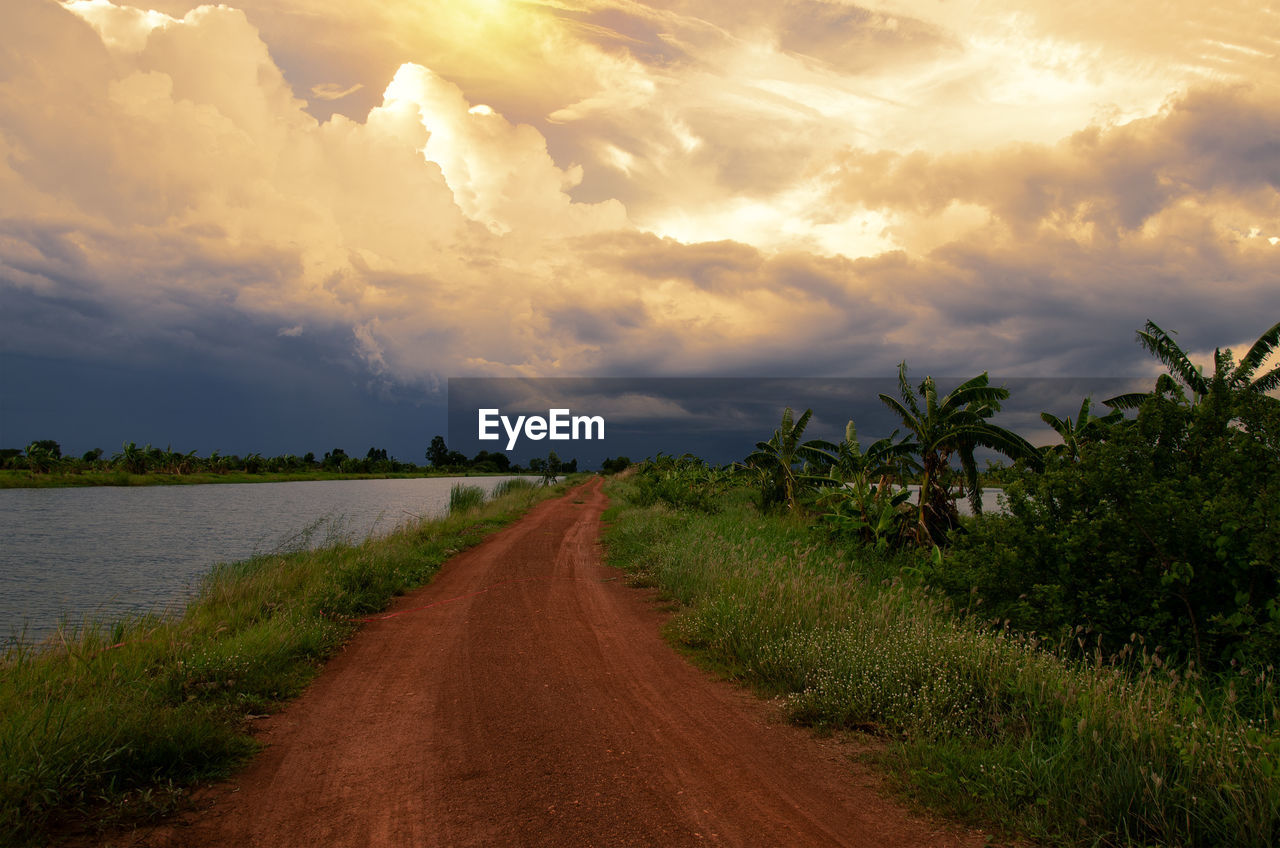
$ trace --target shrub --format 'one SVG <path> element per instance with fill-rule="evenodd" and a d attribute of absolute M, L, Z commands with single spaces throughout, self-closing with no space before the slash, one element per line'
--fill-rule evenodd
<path fill-rule="evenodd" d="M 1006 488 L 1006 515 L 983 517 L 955 540 L 952 553 L 930 578 L 960 595 L 974 588 L 994 614 L 1009 618 L 1018 628 L 1048 631 L 1084 624 L 1112 652 L 1127 643 L 1134 632 L 1178 655 L 1219 671 L 1237 663 L 1263 668 L 1280 653 L 1280 404 L 1267 397 L 1211 398 L 1192 406 L 1175 395 L 1156 393 L 1147 400 L 1133 424 L 1116 428 L 1106 440 L 1083 448 L 1078 461 L 1050 456 L 1044 474 L 1024 474 Z"/>

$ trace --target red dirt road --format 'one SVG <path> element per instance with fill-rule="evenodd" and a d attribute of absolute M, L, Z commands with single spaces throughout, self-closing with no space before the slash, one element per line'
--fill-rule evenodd
<path fill-rule="evenodd" d="M 392 610 L 406 613 L 366 625 L 301 698 L 264 724 L 267 747 L 243 774 L 212 793 L 209 807 L 148 835 L 143 844 L 155 846 L 262 848 L 373 846 L 963 846 L 982 844 L 982 836 L 928 824 L 878 795 L 865 775 L 860 778 L 839 744 L 783 724 L 773 706 L 695 669 L 659 638 L 662 617 L 648 593 L 630 589 L 601 559 L 598 537 L 605 498 L 598 478 L 560 499 L 544 503 L 514 525 L 446 564 L 431 584 L 401 599 Z"/>

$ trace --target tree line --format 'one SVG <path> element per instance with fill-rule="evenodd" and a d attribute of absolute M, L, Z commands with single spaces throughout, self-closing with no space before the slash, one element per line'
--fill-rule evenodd
<path fill-rule="evenodd" d="M 422 470 L 419 466 L 392 458 L 386 449 L 371 447 L 364 457 L 348 455 L 343 448 L 335 448 L 318 457 L 312 451 L 303 455 L 287 454 L 268 457 L 256 452 L 245 455 L 223 454 L 216 450 L 206 456 L 200 456 L 196 451 L 184 452 L 147 445 L 140 447 L 134 442 L 125 442 L 119 452 L 109 456 L 99 447 L 78 456 L 64 454 L 57 440 L 38 440 L 29 444 L 25 450 L 0 449 L 0 469 L 25 470 L 34 474 L 74 474 L 88 472 L 122 472 L 135 475 L 158 474 L 174 475 L 247 473 L 251 474 L 321 472 L 357 474 L 380 473 L 410 473 Z"/>
<path fill-rule="evenodd" d="M 246 473 L 250 474 L 318 472 L 352 474 L 424 473 L 430 471 L 465 473 L 551 473 L 551 476 L 578 472 L 578 459 L 563 460 L 553 451 L 545 458 L 534 457 L 526 467 L 514 462 L 504 453 L 481 451 L 471 458 L 448 448 L 443 437 L 436 435 L 425 454 L 426 465 L 397 460 L 384 448 L 370 447 L 364 456 L 348 455 L 343 448 L 335 448 L 318 457 L 313 451 L 302 455 L 284 454 L 275 456 L 223 454 L 219 450 L 202 457 L 196 451 L 184 452 L 126 441 L 116 454 L 108 455 L 99 447 L 78 456 L 65 455 L 58 440 L 34 440 L 24 449 L 0 449 L 0 470 L 17 470 L 39 475 L 97 472 L 119 472 L 137 475 L 158 474 L 177 475 Z M 605 471 L 617 471 L 630 465 L 629 458 L 605 459 Z"/>

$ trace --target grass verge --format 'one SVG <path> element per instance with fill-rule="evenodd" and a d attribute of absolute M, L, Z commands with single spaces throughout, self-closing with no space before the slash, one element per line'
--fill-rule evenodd
<path fill-rule="evenodd" d="M 1274 702 L 1272 681 L 1265 676 L 1241 680 L 1221 698 L 1135 645 L 1121 657 L 1082 661 L 1043 643 L 952 612 L 950 606 L 913 580 L 909 563 L 832 545 L 803 524 L 783 516 L 763 516 L 732 492 L 715 515 L 628 503 L 629 482 L 614 480 L 607 545 L 610 561 L 666 592 L 683 608 L 670 624 L 672 636 L 745 682 L 785 697 L 790 716 L 800 723 L 873 731 L 891 740 L 883 759 L 904 788 L 917 798 L 975 823 L 1057 845 L 1266 846 L 1280 844 L 1280 739 L 1273 705 L 1266 719 L 1250 718 L 1236 711 L 1234 692 L 1252 686 L 1249 698 Z"/>
<path fill-rule="evenodd" d="M 363 544 L 268 556 L 216 567 L 205 579 L 197 597 L 179 618 L 139 617 L 78 628 L 38 648 L 13 648 L 0 657 L 0 845 L 45 844 L 62 834 L 152 817 L 172 810 L 193 782 L 226 775 L 256 749 L 246 721 L 299 694 L 322 664 L 359 626 L 351 619 L 383 609 L 392 597 L 428 581 L 445 560 L 519 517 L 532 505 L 564 491 L 573 480 L 548 488 L 516 487 L 488 502 L 457 508 L 446 518 L 412 524 Z"/>

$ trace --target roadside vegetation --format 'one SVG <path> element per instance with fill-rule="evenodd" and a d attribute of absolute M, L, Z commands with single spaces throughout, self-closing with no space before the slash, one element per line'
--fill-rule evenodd
<path fill-rule="evenodd" d="M 299 693 L 327 658 L 359 627 L 361 617 L 383 610 L 392 597 L 428 581 L 445 560 L 515 519 L 536 502 L 563 492 L 570 480 L 548 488 L 513 479 L 489 502 L 463 489 L 445 518 L 406 525 L 392 534 L 355 545 L 336 544 L 322 549 L 271 555 L 216 567 L 204 580 L 196 599 L 176 618 L 142 616 L 67 629 L 40 646 L 11 648 L 0 657 L 0 845 L 42 844 L 75 831 L 163 814 L 179 805 L 193 782 L 225 775 L 256 750 L 249 731 L 250 721 Z"/>
<path fill-rule="evenodd" d="M 1150 322 L 1137 337 L 1168 368 L 1150 392 L 1107 399 L 1101 416 L 1086 399 L 1074 420 L 1045 413 L 1063 444 L 1037 450 L 993 422 L 1007 393 L 980 375 L 945 393 L 928 378 L 915 385 L 901 367 L 899 394 L 881 398 L 902 419 L 903 429 L 863 449 L 851 421 L 840 444 L 803 438 L 810 414 L 785 411 L 777 431 L 740 464 L 714 469 L 695 457 L 658 456 L 609 486 L 615 504 L 607 543 L 612 560 L 681 603 L 670 634 L 728 673 L 785 699 L 790 716 L 801 723 L 874 732 L 889 741 L 883 758 L 908 793 L 971 820 L 1053 844 L 1149 846 L 1280 845 L 1280 703 L 1274 681 L 1280 646 L 1280 400 L 1280 369 L 1259 370 L 1280 341 L 1280 324 L 1268 330 L 1238 363 L 1229 351 L 1216 352 L 1212 369 L 1197 369 L 1169 334 Z M 976 448 L 1000 451 L 1012 464 L 1001 472 L 1005 508 L 982 515 Z M 960 516 L 959 498 L 970 499 L 975 516 Z"/>

